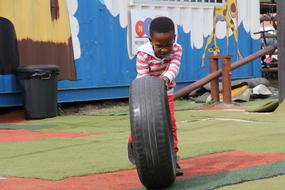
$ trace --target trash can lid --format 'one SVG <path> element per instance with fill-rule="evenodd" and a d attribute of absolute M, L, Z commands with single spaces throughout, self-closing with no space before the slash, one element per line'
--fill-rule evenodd
<path fill-rule="evenodd" d="M 53 65 L 52 64 L 48 65 L 31 65 L 19 66 L 16 71 L 18 72 L 16 73 L 26 73 L 37 72 L 41 72 L 46 71 L 53 72 L 57 73 L 59 71 L 59 67 L 57 65 Z"/>

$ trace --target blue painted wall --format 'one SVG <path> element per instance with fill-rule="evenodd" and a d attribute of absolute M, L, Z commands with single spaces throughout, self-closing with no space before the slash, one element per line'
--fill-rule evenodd
<path fill-rule="evenodd" d="M 77 81 L 71 81 L 66 80 L 58 82 L 58 102 L 67 102 L 106 99 L 128 97 L 128 87 L 130 83 L 136 76 L 135 65 L 135 58 L 130 59 L 128 55 L 127 32 L 127 28 L 121 28 L 118 16 L 113 17 L 103 3 L 98 0 L 87 0 L 78 2 L 78 9 L 75 15 L 79 22 L 80 28 L 79 38 L 81 47 L 81 57 L 75 61 L 77 76 Z M 182 28 L 178 26 L 178 37 L 177 41 L 183 46 L 183 52 L 182 63 L 180 73 L 177 78 L 178 86 L 198 80 L 209 73 L 209 61 L 206 59 L 205 67 L 201 68 L 200 66 L 203 49 L 192 49 L 189 42 L 190 38 L 189 33 L 184 33 Z M 14 75 L 0 75 L 0 107 L 22 105 L 22 100 L 16 80 Z M 240 37 L 239 46 L 244 57 L 260 49 L 260 44 L 259 40 L 253 40 L 250 35 L 244 29 L 242 23 L 239 27 L 239 35 Z M 260 68 L 260 60 L 256 61 L 233 72 L 233 78 L 239 78 L 260 77 L 261 73 Z M 232 35 L 230 38 L 230 49 L 229 54 L 234 55 L 233 62 L 237 59 L 235 43 Z M 226 54 L 226 39 L 218 40 L 218 44 L 221 49 L 221 54 Z"/>

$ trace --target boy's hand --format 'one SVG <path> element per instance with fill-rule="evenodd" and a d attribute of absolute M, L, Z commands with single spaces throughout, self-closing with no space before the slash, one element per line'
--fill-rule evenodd
<path fill-rule="evenodd" d="M 165 76 L 161 77 L 162 79 L 165 83 L 166 89 L 168 90 L 172 88 L 173 88 L 173 86 L 170 82 L 170 80 L 166 77 Z"/>

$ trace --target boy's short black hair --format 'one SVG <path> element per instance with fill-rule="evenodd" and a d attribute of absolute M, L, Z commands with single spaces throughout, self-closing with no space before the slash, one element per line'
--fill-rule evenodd
<path fill-rule="evenodd" d="M 172 32 L 175 33 L 175 30 L 174 23 L 170 18 L 166 17 L 158 17 L 156 18 L 151 21 L 149 30 L 150 32 L 150 36 L 152 36 L 153 32 L 164 33 Z"/>

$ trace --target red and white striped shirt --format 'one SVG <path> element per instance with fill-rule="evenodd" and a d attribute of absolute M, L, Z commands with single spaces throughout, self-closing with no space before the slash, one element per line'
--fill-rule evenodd
<path fill-rule="evenodd" d="M 137 78 L 144 77 L 142 76 L 148 75 L 158 77 L 167 77 L 171 83 L 175 85 L 175 79 L 179 71 L 180 67 L 180 62 L 182 54 L 182 48 L 179 44 L 175 43 L 173 45 L 173 49 L 171 53 L 166 57 L 162 59 L 155 56 L 155 54 L 151 44 L 148 42 L 139 48 L 138 51 L 136 65 L 137 74 Z M 168 90 L 168 95 L 172 95 L 173 93 L 173 89 L 169 89 L 171 90 Z"/>

